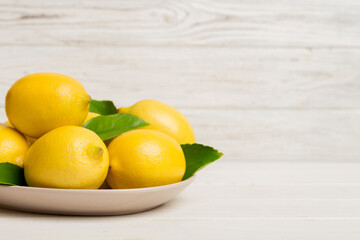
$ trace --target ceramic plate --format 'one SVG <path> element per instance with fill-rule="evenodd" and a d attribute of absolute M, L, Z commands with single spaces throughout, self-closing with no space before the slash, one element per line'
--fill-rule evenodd
<path fill-rule="evenodd" d="M 156 187 L 133 189 L 123 189 L 115 190 L 111 189 L 89 190 L 79 190 L 63 189 L 43 188 L 12 186 L 0 186 L 0 207 L 20 211 L 52 214 L 73 215 L 117 215 L 135 213 L 145 211 L 161 205 L 169 201 L 175 197 L 191 183 L 195 180 L 195 176 L 178 183 Z"/>

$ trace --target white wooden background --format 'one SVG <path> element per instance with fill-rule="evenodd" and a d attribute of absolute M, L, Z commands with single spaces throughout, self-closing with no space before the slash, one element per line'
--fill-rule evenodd
<path fill-rule="evenodd" d="M 37 0 L 0 0 L 0 95 L 2 99 L 13 82 L 25 74 L 42 71 L 53 71 L 70 75 L 82 82 L 94 99 L 112 99 L 119 106 L 127 106 L 143 98 L 157 99 L 179 108 L 189 118 L 195 129 L 198 141 L 216 147 L 225 153 L 224 158 L 202 172 L 193 186 L 172 203 L 151 212 L 123 217 L 101 218 L 74 218 L 25 214 L 0 209 L 0 233 L 9 238 L 20 238 L 24 235 L 37 239 L 84 237 L 88 239 L 221 239 L 360 239 L 360 233 L 360 34 L 360 0 L 156 0 L 63 0 L 59 1 Z M 0 103 L 0 120 L 6 120 L 3 99 Z"/>
<path fill-rule="evenodd" d="M 0 96 L 4 99 L 7 90 L 15 80 L 28 73 L 42 71 L 53 71 L 67 74 L 81 81 L 94 99 L 113 99 L 118 106 L 126 106 L 145 98 L 158 99 L 176 107 L 186 114 L 194 126 L 199 142 L 216 146 L 225 153 L 224 159 L 240 161 L 316 161 L 329 162 L 360 161 L 360 2 L 356 0 L 313 0 L 309 1 L 255 0 L 188 0 L 182 1 L 138 0 L 134 1 L 98 0 L 77 1 L 73 0 L 52 1 L 40 0 L 0 0 Z M 1 121 L 6 118 L 1 109 Z M 3 110 L 4 103 L 3 99 L 0 104 Z"/>

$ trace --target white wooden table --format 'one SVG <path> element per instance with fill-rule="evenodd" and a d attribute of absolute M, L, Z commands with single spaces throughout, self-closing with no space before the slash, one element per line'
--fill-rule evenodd
<path fill-rule="evenodd" d="M 192 185 L 173 201 L 158 208 L 147 212 L 132 215 L 104 217 L 82 217 L 58 216 L 23 213 L 5 210 L 0 210 L 0 227 L 1 239 L 97 239 L 136 240 L 144 239 L 148 240 L 229 239 L 266 239 L 273 240 L 296 239 L 317 239 L 336 240 L 341 239 L 354 240 L 360 238 L 360 164 L 350 163 L 346 164 L 336 163 L 331 164 L 301 163 L 236 163 L 221 161 L 203 170 Z"/>

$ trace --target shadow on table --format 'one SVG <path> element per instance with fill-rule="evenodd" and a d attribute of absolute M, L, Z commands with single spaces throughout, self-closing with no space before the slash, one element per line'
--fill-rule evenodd
<path fill-rule="evenodd" d="M 142 212 L 135 213 L 131 214 L 115 215 L 109 215 L 105 216 L 99 215 L 71 215 L 51 214 L 31 212 L 27 212 L 19 211 L 15 209 L 11 209 L 7 207 L 2 207 L 0 204 L 0 215 L 7 217 L 16 218 L 54 218 L 58 219 L 60 218 L 64 219 L 69 218 L 73 219 L 74 217 L 79 218 L 95 219 L 104 218 L 118 218 L 125 217 L 129 218 L 134 217 L 134 218 L 139 217 L 149 217 L 167 212 L 170 214 L 172 210 L 176 208 L 180 205 L 182 205 L 184 199 L 178 196 L 178 198 L 149 210 Z"/>

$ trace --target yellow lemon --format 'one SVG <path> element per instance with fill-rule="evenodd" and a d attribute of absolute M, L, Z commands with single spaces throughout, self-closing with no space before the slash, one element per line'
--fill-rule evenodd
<path fill-rule="evenodd" d="M 100 116 L 100 114 L 89 112 L 88 112 L 87 116 L 84 122 L 82 123 L 84 124 L 91 119 L 96 117 L 99 116 Z M 31 145 L 37 140 L 36 138 L 32 138 L 32 137 L 25 136 L 28 141 L 30 144 Z M 13 127 L 9 121 L 5 121 L 7 122 L 5 122 L 3 123 L 9 126 Z"/>
<path fill-rule="evenodd" d="M 93 132 L 84 128 L 76 126 L 64 126 L 55 129 L 42 136 L 31 146 L 25 158 L 24 168 L 25 178 L 28 185 L 35 187 L 63 188 L 76 189 L 96 189 L 100 187 L 104 181 L 108 172 L 109 162 L 109 156 L 105 145 L 101 139 Z"/>
<path fill-rule="evenodd" d="M 23 166 L 25 155 L 29 147 L 27 141 L 23 135 L 13 128 L 6 125 L 0 123 L 0 162 L 9 162 L 17 165 L 21 167 L 23 167 Z"/>
<path fill-rule="evenodd" d="M 101 115 L 96 113 L 90 112 L 88 112 L 87 116 L 84 122 L 82 123 L 84 124 L 91 119 L 96 117 Z"/>
<path fill-rule="evenodd" d="M 5 108 L 7 116 L 11 124 L 18 130 L 24 134 L 33 138 L 37 138 L 51 130 L 61 126 L 70 125 L 80 126 L 84 121 L 87 115 L 89 107 L 90 99 L 83 86 L 76 80 L 68 76 L 55 73 L 37 73 L 27 75 L 15 82 L 6 95 Z"/>
<path fill-rule="evenodd" d="M 108 147 L 110 160 L 110 165 L 107 182 L 112 188 L 137 188 L 159 186 L 174 183 L 181 181 L 185 172 L 186 164 L 184 154 L 181 147 L 177 141 L 168 135 L 161 132 L 153 130 L 140 129 L 127 132 L 115 138 Z"/>
<path fill-rule="evenodd" d="M 141 100 L 132 106 L 127 108 L 119 108 L 119 113 L 127 113 L 135 115 L 142 119 L 151 125 L 144 128 L 148 129 L 152 129 L 161 131 L 171 136 L 177 140 L 180 144 L 195 143 L 196 141 L 194 132 L 192 127 L 184 115 L 174 108 L 168 105 L 158 101 L 152 100 Z"/>
<path fill-rule="evenodd" d="M 30 145 L 31 145 L 38 139 L 30 137 L 24 135 L 24 136 L 27 140 Z M 3 123 L 9 126 L 12 127 L 14 127 L 12 125 L 9 121 L 7 121 L 5 122 Z"/>

